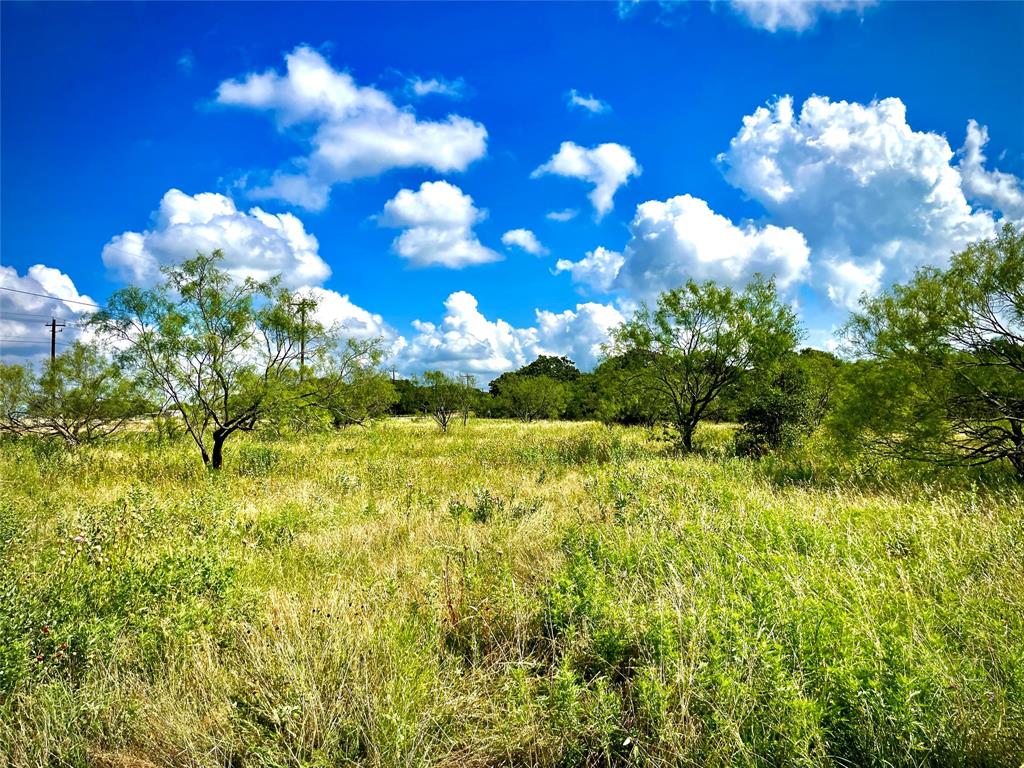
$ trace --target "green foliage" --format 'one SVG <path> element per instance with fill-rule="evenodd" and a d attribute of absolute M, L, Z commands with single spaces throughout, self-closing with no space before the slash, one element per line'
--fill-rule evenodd
<path fill-rule="evenodd" d="M 844 464 L 819 476 L 827 448 L 818 432 L 799 448 L 819 456 L 807 469 L 778 454 L 755 463 L 707 449 L 681 460 L 643 429 L 573 423 L 476 420 L 446 435 L 422 420 L 394 419 L 364 429 L 277 435 L 240 434 L 229 472 L 211 475 L 194 461 L 186 438 L 155 443 L 140 431 L 69 452 L 58 441 L 0 440 L 0 761 L 15 768 L 45 765 L 651 765 L 1018 765 L 1024 757 L 1024 614 L 1020 573 L 1024 531 L 1019 487 L 974 473 L 903 474 L 897 464 Z M 702 423 L 694 444 L 720 447 L 731 441 L 732 427 Z"/>
<path fill-rule="evenodd" d="M 514 375 L 505 377 L 500 386 L 496 400 L 497 407 L 504 413 L 527 422 L 545 418 L 557 418 L 564 410 L 566 399 L 566 386 L 556 380 L 543 376 L 529 376 Z"/>
<path fill-rule="evenodd" d="M 491 396 L 497 396 L 500 392 L 505 381 L 512 376 L 527 377 L 544 377 L 565 384 L 573 383 L 582 376 L 572 360 L 564 356 L 554 356 L 540 355 L 535 360 L 513 372 L 503 373 L 492 381 L 489 388 Z"/>
<path fill-rule="evenodd" d="M 757 277 L 741 292 L 709 282 L 698 284 L 691 280 L 685 286 L 660 294 L 655 311 L 642 307 L 629 322 L 623 324 L 614 334 L 613 349 L 617 354 L 632 353 L 635 367 L 623 375 L 628 385 L 655 403 L 655 407 L 679 433 L 682 446 L 687 450 L 693 449 L 693 435 L 698 424 L 713 413 L 724 392 L 742 378 L 768 369 L 782 356 L 793 349 L 799 336 L 798 324 L 792 309 L 779 300 L 774 283 Z"/>
<path fill-rule="evenodd" d="M 202 633 L 218 633 L 227 611 L 234 570 L 233 560 L 218 550 L 217 541 L 225 532 L 209 519 L 188 520 L 158 506 L 146 492 L 137 487 L 112 503 L 83 508 L 59 522 L 44 546 L 29 546 L 32 525 L 10 504 L 0 506 L 3 563 L 0 590 L 0 702 L 9 701 L 20 690 L 56 679 L 78 684 L 115 652 L 132 656 L 139 665 L 156 670 L 164 663 L 168 649 Z M 16 553 L 25 558 L 15 563 Z"/>
<path fill-rule="evenodd" d="M 425 410 L 434 420 L 442 432 L 447 432 L 449 425 L 462 409 L 466 396 L 466 392 L 464 386 L 440 371 L 428 371 L 423 376 L 423 402 Z"/>
<path fill-rule="evenodd" d="M 295 370 L 307 345 L 306 365 L 313 369 L 326 363 L 331 345 L 324 328 L 306 316 L 315 306 L 307 297 L 300 300 L 282 286 L 279 276 L 268 281 L 238 280 L 220 266 L 224 255 L 218 250 L 162 269 L 166 280 L 153 289 L 128 288 L 117 291 L 91 321 L 94 327 L 123 346 L 122 362 L 143 376 L 147 385 L 172 402 L 207 466 L 220 469 L 224 442 L 238 431 L 250 431 L 266 421 L 287 421 L 297 410 L 317 401 L 308 387 L 301 386 L 305 371 Z"/>
<path fill-rule="evenodd" d="M 407 379 L 396 379 L 394 383 L 394 388 L 397 398 L 389 411 L 393 415 L 405 416 L 423 413 L 426 409 L 425 392 L 416 381 Z"/>
<path fill-rule="evenodd" d="M 336 429 L 351 425 L 362 425 L 387 413 L 400 398 L 389 376 L 379 370 L 383 350 L 379 339 L 364 341 L 348 339 L 340 347 L 332 352 L 321 376 L 311 382 L 311 398 L 329 417 L 332 426 Z"/>
<path fill-rule="evenodd" d="M 1007 462 L 1024 478 L 1024 232 L 1007 224 L 997 238 L 979 243 L 954 256 L 948 270 L 922 269 L 907 285 L 898 285 L 882 296 L 864 300 L 861 313 L 852 316 L 846 333 L 855 350 L 866 358 L 851 368 L 833 426 L 847 443 L 860 444 L 889 455 L 944 464 Z"/>
<path fill-rule="evenodd" d="M 109 436 L 120 429 L 133 417 L 146 412 L 150 408 L 136 383 L 124 374 L 121 367 L 103 355 L 95 346 L 76 341 L 70 348 L 47 363 L 38 377 L 33 377 L 24 367 L 4 365 L 0 377 L 0 431 L 58 437 L 72 445 L 87 443 Z"/>
<path fill-rule="evenodd" d="M 736 436 L 738 452 L 744 455 L 760 456 L 769 451 L 792 448 L 797 442 L 816 428 L 830 411 L 842 366 L 838 358 L 828 353 L 806 348 L 798 354 L 786 354 L 771 366 L 752 373 L 742 379 L 737 388 L 735 419 L 743 426 Z"/>

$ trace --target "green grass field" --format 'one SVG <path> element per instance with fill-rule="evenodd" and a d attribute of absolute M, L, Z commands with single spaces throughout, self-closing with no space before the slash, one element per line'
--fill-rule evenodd
<path fill-rule="evenodd" d="M 429 421 L 393 420 L 364 429 L 278 440 L 241 437 L 228 444 L 225 471 L 210 477 L 187 442 L 158 446 L 144 434 L 73 452 L 29 440 L 0 444 L 0 766 L 247 766 L 924 765 L 1019 766 L 1024 759 L 1024 498 L 1013 488 L 885 474 L 855 482 L 725 457 L 726 427 L 705 429 L 702 454 L 681 459 L 641 429 L 609 429 L 593 424 L 474 421 L 443 436 Z"/>

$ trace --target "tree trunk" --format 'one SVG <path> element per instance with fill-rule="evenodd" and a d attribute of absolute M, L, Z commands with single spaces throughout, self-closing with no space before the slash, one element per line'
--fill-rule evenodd
<path fill-rule="evenodd" d="M 694 425 L 690 423 L 685 423 L 682 427 L 682 435 L 684 447 L 688 453 L 693 450 L 693 441 Z"/>
<path fill-rule="evenodd" d="M 218 430 L 213 432 L 213 441 L 212 454 L 210 466 L 213 470 L 220 470 L 223 462 L 223 445 L 229 433 Z"/>

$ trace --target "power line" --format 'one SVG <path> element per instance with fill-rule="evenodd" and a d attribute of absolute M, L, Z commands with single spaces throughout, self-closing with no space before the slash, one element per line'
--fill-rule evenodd
<path fill-rule="evenodd" d="M 84 305 L 102 309 L 102 306 L 91 302 L 87 302 L 79 300 L 69 299 L 51 295 L 27 291 L 11 288 L 4 286 L 0 286 L 0 290 L 10 291 L 16 293 L 50 299 L 60 301 L 67 303 Z"/>
<path fill-rule="evenodd" d="M 17 343 L 40 344 L 44 344 L 46 342 L 32 339 L 20 339 L 0 337 L 0 342 L 5 343 Z M 74 342 L 56 342 L 57 345 L 62 346 L 69 346 Z"/>
<path fill-rule="evenodd" d="M 28 313 L 16 312 L 9 312 L 0 308 L 0 320 L 7 318 L 25 318 L 26 320 L 47 319 L 53 318 L 53 315 L 49 314 Z M 63 318 L 56 318 L 59 320 Z"/>

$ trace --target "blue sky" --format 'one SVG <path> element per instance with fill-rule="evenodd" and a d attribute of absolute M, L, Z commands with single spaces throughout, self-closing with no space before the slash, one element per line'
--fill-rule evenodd
<path fill-rule="evenodd" d="M 470 370 L 485 378 L 544 353 L 565 353 L 591 365 L 608 328 L 640 302 L 691 276 L 741 284 L 755 271 L 772 273 L 802 314 L 812 343 L 825 347 L 861 291 L 874 292 L 990 232 L 1003 220 L 1024 221 L 1024 58 L 1024 3 L 793 3 L 777 0 L 759 4 L 397 4 L 13 4 L 2 5 L 2 210 L 0 286 L 98 302 L 125 283 L 151 283 L 157 266 L 200 248 L 222 245 L 238 274 L 276 271 L 320 296 L 325 320 L 341 322 L 355 335 L 385 335 L 401 370 Z M 41 315 L 73 318 L 86 307 L 0 291 L 0 349 L 6 360 L 45 352 Z M 547 215 L 575 211 L 567 222 Z"/>

